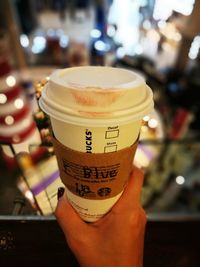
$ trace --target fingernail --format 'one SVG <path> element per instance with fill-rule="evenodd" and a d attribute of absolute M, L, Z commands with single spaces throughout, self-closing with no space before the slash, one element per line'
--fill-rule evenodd
<path fill-rule="evenodd" d="M 57 199 L 59 200 L 63 195 L 65 191 L 64 187 L 59 187 L 57 193 Z"/>

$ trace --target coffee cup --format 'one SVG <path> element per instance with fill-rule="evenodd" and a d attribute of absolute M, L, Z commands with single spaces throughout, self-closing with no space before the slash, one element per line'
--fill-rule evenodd
<path fill-rule="evenodd" d="M 131 172 L 134 154 L 137 147 L 138 138 L 140 130 L 142 118 L 153 110 L 153 95 L 151 90 L 140 75 L 132 71 L 118 68 L 106 67 L 85 66 L 65 69 L 55 71 L 50 77 L 49 82 L 42 91 L 42 95 L 39 102 L 41 107 L 50 117 L 52 127 L 55 138 L 54 145 L 57 156 L 61 178 L 66 187 L 66 193 L 69 200 L 72 205 L 77 211 L 83 220 L 91 222 L 96 221 L 107 213 L 120 197 L 123 191 Z"/>

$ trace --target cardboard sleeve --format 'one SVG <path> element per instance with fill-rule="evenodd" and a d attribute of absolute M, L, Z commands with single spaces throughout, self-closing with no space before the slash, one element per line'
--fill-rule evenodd
<path fill-rule="evenodd" d="M 88 199 L 101 200 L 113 197 L 117 195 L 122 192 L 132 170 L 133 160 L 137 146 L 137 141 L 131 146 L 116 152 L 104 153 L 91 153 L 79 152 L 66 147 L 53 137 L 53 143 L 58 163 L 60 174 L 61 180 L 70 191 L 76 195 Z"/>

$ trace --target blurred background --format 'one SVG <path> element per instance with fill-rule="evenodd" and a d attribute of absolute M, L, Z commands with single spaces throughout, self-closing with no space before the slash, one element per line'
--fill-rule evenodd
<path fill-rule="evenodd" d="M 164 214 L 170 214 L 175 217 L 179 214 L 185 216 L 200 216 L 200 55 L 199 51 L 200 45 L 200 0 L 54 0 L 9 0 L 0 2 L 0 215 L 50 215 L 55 210 L 57 189 L 61 184 L 57 164 L 50 139 L 51 129 L 48 117 L 39 109 L 38 102 L 43 86 L 47 83 L 49 74 L 55 69 L 75 66 L 92 65 L 114 66 L 134 70 L 141 74 L 154 92 L 155 108 L 153 113 L 143 118 L 140 142 L 135 159 L 135 164 L 144 170 L 145 178 L 142 196 L 142 203 L 148 214 L 155 214 L 160 217 Z"/>

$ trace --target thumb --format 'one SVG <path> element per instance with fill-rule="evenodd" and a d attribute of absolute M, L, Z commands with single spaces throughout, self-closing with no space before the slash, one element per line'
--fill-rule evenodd
<path fill-rule="evenodd" d="M 85 225 L 84 221 L 82 220 L 74 209 L 68 201 L 66 193 L 65 193 L 59 198 L 55 212 L 55 215 L 58 222 L 66 237 L 67 238 L 71 235 L 73 236 L 78 230 L 79 229 Z"/>

